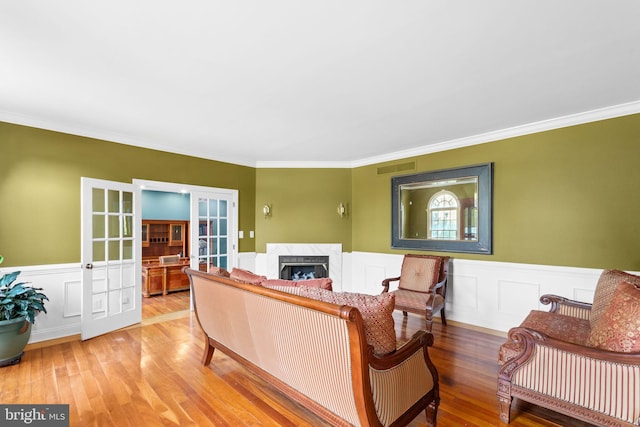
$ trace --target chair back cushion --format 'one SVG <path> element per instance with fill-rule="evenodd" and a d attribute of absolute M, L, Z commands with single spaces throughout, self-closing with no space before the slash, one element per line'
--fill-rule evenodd
<path fill-rule="evenodd" d="M 328 290 L 332 290 L 332 279 L 328 278 L 318 278 L 316 279 L 295 280 L 275 279 L 268 279 L 261 282 L 261 285 L 265 287 L 299 287 L 301 286 L 315 288 L 320 288 Z"/>
<path fill-rule="evenodd" d="M 208 273 L 211 274 L 223 277 L 227 277 L 228 279 L 230 276 L 230 272 L 225 269 L 221 267 L 213 267 L 209 269 Z"/>
<path fill-rule="evenodd" d="M 434 256 L 412 255 L 405 255 L 402 266 L 398 288 L 401 289 L 422 292 L 429 292 L 433 286 L 439 282 L 440 273 L 442 268 L 442 258 Z"/>
<path fill-rule="evenodd" d="M 168 255 L 164 256 L 160 256 L 159 258 L 159 262 L 161 265 L 172 264 L 176 264 L 180 262 L 180 256 L 178 255 Z"/>
<path fill-rule="evenodd" d="M 230 273 L 230 278 L 236 280 L 243 282 L 252 284 L 259 285 L 265 280 L 267 280 L 267 277 L 262 275 L 258 275 L 250 271 L 234 267 Z"/>
<path fill-rule="evenodd" d="M 590 315 L 590 321 L 592 329 L 596 325 L 607 309 L 619 284 L 625 280 L 636 285 L 640 285 L 640 277 L 620 270 L 603 270 L 599 279 L 594 294 L 594 298 Z"/>

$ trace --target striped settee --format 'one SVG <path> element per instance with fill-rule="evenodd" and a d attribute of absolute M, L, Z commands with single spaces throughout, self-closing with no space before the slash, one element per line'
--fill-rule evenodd
<path fill-rule="evenodd" d="M 514 397 L 536 404 L 599 426 L 640 426 L 640 277 L 618 270 L 603 270 L 597 284 L 592 305 L 552 295 L 541 296 L 541 303 L 551 305 L 549 312 L 533 310 L 519 326 L 508 331 L 508 340 L 500 347 L 497 397 L 502 421 L 509 424 L 511 403 Z"/>
<path fill-rule="evenodd" d="M 218 275 L 185 269 L 190 279 L 195 312 L 199 323 L 206 336 L 205 348 L 202 361 L 205 366 L 210 364 L 215 348 L 221 351 L 273 385 L 282 392 L 334 426 L 394 426 L 405 425 L 425 410 L 428 425 L 435 426 L 439 397 L 437 372 L 429 357 L 427 347 L 433 343 L 433 335 L 421 330 L 409 341 L 385 355 L 376 355 L 373 346 L 367 344 L 363 317 L 358 309 L 297 295 L 301 288 L 290 288 L 294 293 L 243 282 Z M 312 288 L 313 292 L 331 292 Z"/>

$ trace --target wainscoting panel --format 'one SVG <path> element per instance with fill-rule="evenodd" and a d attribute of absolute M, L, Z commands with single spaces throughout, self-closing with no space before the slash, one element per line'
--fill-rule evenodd
<path fill-rule="evenodd" d="M 447 319 L 504 333 L 520 323 L 533 308 L 546 311 L 550 308 L 539 303 L 540 295 L 553 294 L 588 302 L 593 301 L 593 293 L 602 269 L 593 269 L 469 260 L 457 259 L 453 256 L 449 280 L 446 311 Z M 380 293 L 379 283 L 373 283 L 383 270 L 385 277 L 399 276 L 403 255 L 353 252 L 349 259 L 352 276 L 343 280 L 349 291 L 373 294 Z"/>
<path fill-rule="evenodd" d="M 29 282 L 32 286 L 41 288 L 50 300 L 45 302 L 46 313 L 41 313 L 36 317 L 29 343 L 31 343 L 80 334 L 81 304 L 81 274 L 80 263 L 75 264 L 69 264 L 34 266 L 10 268 L 4 268 L 3 271 L 22 271 L 19 280 Z"/>
<path fill-rule="evenodd" d="M 542 294 L 554 294 L 591 303 L 598 278 L 602 270 L 579 268 L 495 262 L 457 259 L 453 257 L 450 275 L 446 311 L 447 319 L 504 333 L 520 323 L 532 309 L 549 310 L 538 302 Z M 39 315 L 34 326 L 30 343 L 79 334 L 81 298 L 80 285 L 80 268 L 79 264 L 33 266 L 2 269 L 6 271 L 22 270 L 20 278 L 42 288 L 50 299 L 46 306 L 48 313 Z M 336 291 L 378 294 L 382 291 L 381 283 L 384 278 L 397 277 L 400 273 L 403 255 L 361 252 L 341 253 L 342 275 L 337 281 Z M 268 270 L 266 253 L 240 253 L 236 261 L 238 266 L 262 274 Z"/>
<path fill-rule="evenodd" d="M 387 278 L 392 277 L 387 275 L 386 270 L 383 266 L 377 265 L 366 265 L 364 269 L 365 278 L 365 282 L 368 286 L 367 293 L 372 293 L 374 294 L 382 292 L 382 281 Z"/>
<path fill-rule="evenodd" d="M 81 280 L 74 280 L 70 281 L 64 281 L 64 308 L 63 317 L 73 317 L 81 315 L 81 300 L 78 295 L 81 295 Z"/>
<path fill-rule="evenodd" d="M 519 315 L 524 309 L 529 311 L 537 309 L 539 304 L 540 286 L 538 283 L 519 282 L 507 280 L 498 280 L 498 311 L 507 315 Z"/>
<path fill-rule="evenodd" d="M 472 276 L 456 275 L 456 284 L 455 288 L 452 286 L 448 287 L 447 291 L 447 299 L 452 309 L 454 306 L 453 302 L 455 302 L 455 310 L 461 311 L 462 310 L 477 310 L 479 305 L 478 296 L 478 282 L 477 277 Z"/>

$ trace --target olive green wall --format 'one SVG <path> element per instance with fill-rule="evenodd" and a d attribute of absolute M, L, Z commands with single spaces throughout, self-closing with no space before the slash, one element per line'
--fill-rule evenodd
<path fill-rule="evenodd" d="M 80 177 L 87 177 L 131 183 L 134 178 L 233 189 L 239 190 L 239 229 L 253 230 L 255 206 L 255 168 L 236 165 L 146 149 L 0 122 L 0 150 L 1 154 L 0 179 L 0 253 L 6 258 L 2 267 L 80 262 Z M 254 239 L 241 239 L 239 251 L 254 252 Z"/>
<path fill-rule="evenodd" d="M 351 252 L 351 169 L 257 169 L 256 177 L 256 252 L 266 252 L 266 243 L 342 243 L 343 252 Z M 343 217 L 338 216 L 337 209 L 340 202 L 347 206 L 347 215 Z M 265 218 L 261 211 L 265 203 L 271 205 L 271 215 Z"/>
<path fill-rule="evenodd" d="M 416 172 L 494 162 L 494 212 L 493 255 L 452 254 L 457 258 L 524 263 L 597 268 L 617 268 L 636 271 L 640 269 L 640 168 L 640 114 L 632 115 L 478 145 L 353 169 L 352 251 L 391 253 L 404 253 L 390 248 L 391 178 L 394 174 L 377 175 L 377 167 L 416 161 Z"/>
<path fill-rule="evenodd" d="M 145 149 L 4 123 L 0 123 L 0 143 L 2 163 L 0 170 L 0 253 L 6 257 L 3 266 L 78 262 L 80 254 L 80 176 L 128 182 L 134 178 L 238 189 L 240 200 L 240 229 L 245 231 L 245 238 L 240 240 L 240 252 L 266 252 L 266 243 L 342 243 L 344 252 L 405 253 L 390 248 L 391 177 L 400 173 L 378 174 L 378 168 L 415 160 L 416 170 L 402 174 L 494 162 L 494 255 L 452 254 L 457 258 L 595 268 L 616 268 L 640 271 L 640 167 L 640 114 L 628 116 L 390 162 L 349 169 L 257 169 Z M 348 205 L 348 215 L 342 219 L 335 212 L 340 201 Z M 265 219 L 261 213 L 264 202 L 272 205 L 272 215 Z M 256 230 L 256 239 L 247 238 L 247 230 Z"/>

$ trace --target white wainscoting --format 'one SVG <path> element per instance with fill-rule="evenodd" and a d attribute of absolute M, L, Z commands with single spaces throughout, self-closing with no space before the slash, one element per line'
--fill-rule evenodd
<path fill-rule="evenodd" d="M 539 303 L 539 297 L 545 294 L 554 294 L 591 303 L 601 269 L 594 269 L 455 259 L 453 255 L 450 271 L 446 311 L 447 319 L 500 332 L 505 332 L 522 321 L 531 310 L 536 309 L 546 311 L 550 308 Z M 378 294 L 382 291 L 381 281 L 386 278 L 399 276 L 403 255 L 362 252 L 342 253 L 342 277 L 341 286 L 336 291 Z M 266 274 L 267 270 L 266 254 L 257 253 L 255 265 L 259 274 Z"/>
<path fill-rule="evenodd" d="M 4 272 L 21 271 L 18 281 L 29 282 L 33 287 L 43 288 L 42 292 L 46 294 L 50 301 L 45 301 L 46 314 L 42 312 L 36 317 L 29 342 L 31 343 L 80 334 L 81 304 L 81 274 L 80 263 L 66 264 L 20 267 L 6 267 L 1 270 Z"/>
<path fill-rule="evenodd" d="M 539 303 L 540 295 L 553 294 L 591 303 L 597 281 L 602 270 L 581 268 L 467 260 L 452 258 L 449 279 L 446 310 L 447 319 L 494 330 L 504 332 L 519 324 L 532 309 L 548 311 L 549 307 Z M 348 291 L 375 294 L 381 291 L 381 281 L 385 278 L 399 276 L 403 255 L 357 252 L 349 255 L 351 272 L 350 285 Z"/>
<path fill-rule="evenodd" d="M 238 259 L 236 265 L 238 268 L 243 269 L 250 271 L 255 272 L 257 271 L 256 262 L 257 257 L 255 252 L 243 252 L 238 254 Z M 228 270 L 231 271 L 231 269 Z"/>
<path fill-rule="evenodd" d="M 538 302 L 542 294 L 555 294 L 591 303 L 597 280 L 602 270 L 581 268 L 466 260 L 453 258 L 446 307 L 447 319 L 467 324 L 504 332 L 519 324 L 532 309 L 549 310 Z M 41 313 L 36 319 L 30 343 L 80 334 L 81 291 L 80 286 L 81 271 L 79 264 L 69 264 L 3 268 L 5 272 L 21 270 L 20 279 L 42 288 L 50 300 L 46 303 L 47 314 Z M 381 283 L 384 278 L 399 276 L 403 255 L 360 252 L 342 253 L 341 266 L 342 277 L 337 281 L 336 291 L 377 294 L 382 290 Z M 267 275 L 267 253 L 239 253 L 236 266 Z"/>

